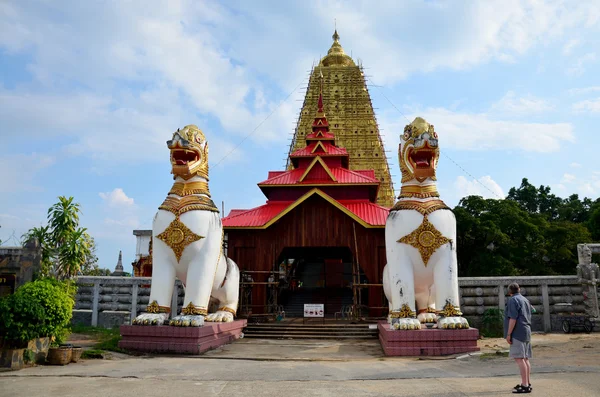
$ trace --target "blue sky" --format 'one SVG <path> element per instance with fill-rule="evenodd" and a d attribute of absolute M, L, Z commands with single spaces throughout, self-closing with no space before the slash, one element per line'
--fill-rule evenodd
<path fill-rule="evenodd" d="M 44 223 L 47 209 L 59 195 L 74 196 L 84 210 L 81 222 L 96 239 L 101 266 L 113 269 L 121 249 L 127 271 L 136 251 L 132 229 L 151 227 L 151 219 L 172 184 L 166 141 L 178 127 L 195 123 L 205 132 L 210 146 L 210 188 L 216 202 L 224 201 L 226 209 L 252 207 L 265 201 L 256 184 L 266 178 L 267 171 L 282 169 L 310 67 L 329 49 L 335 17 L 345 51 L 363 62 L 372 85 L 370 91 L 389 155 L 396 188 L 400 186 L 396 150 L 404 126 L 418 114 L 437 126 L 442 153 L 438 174 L 440 192 L 447 203 L 455 206 L 463 195 L 503 196 L 525 176 L 535 185 L 549 185 L 560 197 L 575 193 L 594 198 L 600 194 L 597 127 L 600 120 L 600 3 L 596 1 L 402 1 L 155 1 L 151 2 L 9 1 L 0 2 L 0 238 L 10 245 L 29 228 Z M 241 142 L 273 111 L 272 115 L 247 140 Z M 449 157 L 469 173 L 463 172 Z"/>

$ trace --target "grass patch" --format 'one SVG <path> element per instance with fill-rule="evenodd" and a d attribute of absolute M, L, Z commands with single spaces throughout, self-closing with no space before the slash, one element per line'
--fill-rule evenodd
<path fill-rule="evenodd" d="M 124 353 L 128 352 L 118 347 L 118 344 L 121 339 L 120 331 L 119 328 L 114 328 L 110 329 L 99 327 L 95 327 L 78 325 L 74 325 L 72 328 L 73 333 L 81 334 L 90 336 L 99 341 L 94 347 L 95 350 L 104 351 L 110 351 Z"/>
<path fill-rule="evenodd" d="M 97 349 L 92 349 L 82 352 L 81 358 L 86 359 L 103 359 L 105 355 L 105 351 Z"/>
<path fill-rule="evenodd" d="M 507 352 L 501 351 L 497 351 L 494 353 L 484 353 L 479 356 L 481 360 L 490 359 L 503 357 L 508 357 L 509 353 Z"/>

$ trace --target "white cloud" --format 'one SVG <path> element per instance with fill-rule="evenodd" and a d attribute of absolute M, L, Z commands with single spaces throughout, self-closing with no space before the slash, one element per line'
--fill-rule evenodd
<path fill-rule="evenodd" d="M 40 171 L 53 165 L 57 159 L 54 156 L 36 153 L 28 154 L 1 154 L 0 159 L 0 193 L 14 193 L 18 191 L 38 192 L 44 190 L 36 180 L 36 176 Z"/>
<path fill-rule="evenodd" d="M 567 92 L 571 95 L 582 95 L 586 94 L 600 91 L 600 86 L 591 86 L 589 87 L 577 88 L 571 89 Z"/>
<path fill-rule="evenodd" d="M 582 166 L 582 164 L 576 162 L 572 162 L 570 165 L 571 168 L 581 168 Z"/>
<path fill-rule="evenodd" d="M 456 195 L 460 198 L 472 195 L 480 196 L 484 198 L 490 198 L 497 199 L 506 197 L 503 190 L 490 176 L 484 176 L 476 180 L 469 180 L 463 176 L 458 176 L 454 184 Z"/>
<path fill-rule="evenodd" d="M 492 105 L 491 110 L 497 112 L 509 115 L 530 115 L 533 113 L 543 113 L 551 110 L 555 107 L 546 100 L 529 95 L 524 97 L 519 97 L 512 91 L 508 91 L 504 97 Z"/>
<path fill-rule="evenodd" d="M 586 100 L 578 102 L 572 105 L 573 111 L 579 113 L 600 113 L 600 97 L 592 100 Z"/>
<path fill-rule="evenodd" d="M 577 177 L 575 175 L 567 173 L 565 173 L 562 178 L 561 183 L 565 184 L 572 183 L 575 181 L 576 181 Z"/>
<path fill-rule="evenodd" d="M 112 3 L 108 7 L 76 4 L 65 5 L 62 15 L 68 23 L 54 23 L 41 8 L 21 8 L 17 5 L 4 5 L 0 14 L 1 47 L 13 52 L 29 51 L 33 59 L 28 66 L 36 81 L 9 89 L 0 89 L 0 115 L 5 131 L 17 131 L 27 127 L 33 134 L 47 138 L 58 135 L 72 137 L 66 153 L 73 155 L 85 154 L 96 160 L 127 162 L 152 161 L 165 151 L 164 143 L 175 128 L 192 123 L 199 125 L 205 132 L 209 141 L 216 136 L 204 127 L 208 115 L 217 119 L 226 132 L 212 148 L 238 141 L 266 118 L 279 104 L 282 93 L 269 89 L 233 54 L 229 54 L 227 50 L 231 43 L 215 37 L 214 23 L 225 23 L 229 17 L 228 11 L 218 5 L 193 2 L 158 4 L 140 15 L 138 3 Z M 284 142 L 290 121 L 294 118 L 293 96 L 251 136 L 251 140 Z M 72 86 L 84 87 L 73 91 Z M 296 75 L 297 84 L 302 79 Z"/>
<path fill-rule="evenodd" d="M 597 57 L 595 53 L 586 53 L 586 54 L 578 58 L 567 71 L 567 74 L 573 76 L 581 76 L 585 72 L 587 64 L 594 63 Z"/>
<path fill-rule="evenodd" d="M 104 193 L 100 191 L 99 195 L 110 208 L 129 208 L 134 206 L 134 199 L 127 196 L 122 188 L 115 188 L 113 191 Z"/>
<path fill-rule="evenodd" d="M 434 124 L 440 140 L 440 147 L 442 151 L 446 148 L 465 150 L 480 150 L 511 149 L 528 152 L 546 153 L 559 151 L 564 142 L 574 142 L 575 138 L 572 125 L 568 123 L 532 123 L 515 121 L 499 120 L 486 113 L 468 113 L 454 112 L 444 108 L 428 108 L 418 111 L 412 110 L 406 115 L 411 122 L 416 116 L 420 116 Z M 386 148 L 396 148 L 399 142 L 399 133 L 409 122 L 395 111 L 391 111 L 380 115 L 379 120 L 385 136 Z"/>
<path fill-rule="evenodd" d="M 581 43 L 579 39 L 570 39 L 563 47 L 563 52 L 562 50 L 563 55 L 567 56 L 571 54 L 573 49 L 574 48 L 580 45 Z"/>

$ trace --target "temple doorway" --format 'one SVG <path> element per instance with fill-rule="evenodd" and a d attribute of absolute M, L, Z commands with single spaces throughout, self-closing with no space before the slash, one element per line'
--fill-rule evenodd
<path fill-rule="evenodd" d="M 353 302 L 352 280 L 353 256 L 351 250 L 347 247 L 285 247 L 278 258 L 279 268 L 279 301 L 285 312 L 287 317 L 303 317 L 304 304 L 324 304 L 325 317 L 329 318 L 333 317 L 345 307 L 351 306 Z"/>

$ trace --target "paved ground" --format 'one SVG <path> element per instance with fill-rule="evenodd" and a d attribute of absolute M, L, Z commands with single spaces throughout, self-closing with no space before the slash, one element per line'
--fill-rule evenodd
<path fill-rule="evenodd" d="M 411 358 L 384 358 L 376 341 L 299 341 L 295 340 L 271 341 L 244 339 L 233 344 L 200 357 L 133 357 L 115 354 L 112 360 L 89 360 L 63 367 L 35 367 L 16 372 L 0 372 L 0 396 L 29 396 L 33 395 L 109 397 L 134 394 L 151 396 L 167 394 L 203 396 L 255 395 L 264 396 L 326 396 L 330 395 L 359 396 L 498 396 L 511 394 L 510 389 L 518 382 L 517 367 L 507 358 L 492 353 L 507 348 L 506 343 L 498 339 L 483 340 L 480 345 L 487 354 L 459 359 L 453 358 L 422 360 Z M 534 393 L 541 396 L 600 396 L 600 334 L 577 334 L 573 335 L 534 335 L 533 375 Z"/>

